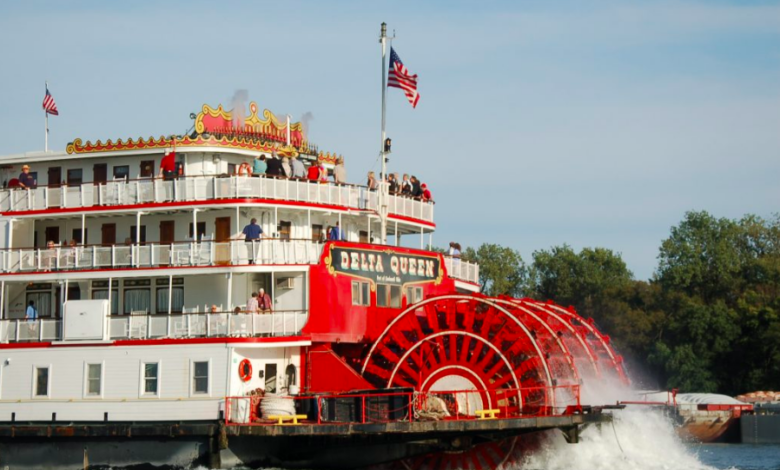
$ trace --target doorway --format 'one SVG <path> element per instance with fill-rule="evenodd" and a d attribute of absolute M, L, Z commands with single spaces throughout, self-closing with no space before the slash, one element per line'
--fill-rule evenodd
<path fill-rule="evenodd" d="M 48 187 L 60 187 L 62 182 L 62 174 L 61 167 L 48 167 Z"/>
<path fill-rule="evenodd" d="M 60 243 L 59 234 L 59 229 L 58 225 L 53 227 L 45 227 L 45 241 L 47 245 L 51 241 L 56 245 Z"/>
<path fill-rule="evenodd" d="M 217 217 L 215 221 L 215 247 L 216 249 L 214 258 L 217 265 L 226 265 L 230 264 L 230 247 L 229 243 L 231 236 L 231 217 Z"/>
<path fill-rule="evenodd" d="M 101 184 L 107 182 L 107 164 L 102 163 L 100 164 L 95 164 L 93 167 L 93 183 L 97 185 L 97 184 Z"/>
<path fill-rule="evenodd" d="M 116 244 L 116 224 L 113 223 L 109 224 L 103 224 L 101 228 L 101 244 L 104 246 L 111 246 Z"/>

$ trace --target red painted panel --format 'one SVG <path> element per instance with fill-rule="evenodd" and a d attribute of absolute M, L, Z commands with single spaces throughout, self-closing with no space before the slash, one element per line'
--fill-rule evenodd
<path fill-rule="evenodd" d="M 342 242 L 327 242 L 319 264 L 310 268 L 311 284 L 309 320 L 303 332 L 311 335 L 313 342 L 356 343 L 370 343 L 381 333 L 391 320 L 397 316 L 406 306 L 405 297 L 400 308 L 377 307 L 376 287 L 372 280 L 372 285 L 370 306 L 352 306 L 352 280 L 367 280 L 358 273 L 346 274 L 331 268 L 340 261 L 331 259 L 331 247 L 370 253 L 382 252 L 400 256 L 438 257 L 442 273 L 441 279 L 425 282 L 420 282 L 413 284 L 422 287 L 424 298 L 432 296 L 455 292 L 454 280 L 449 277 L 441 255 L 427 251 L 400 247 Z M 404 296 L 406 283 L 401 289 Z"/>
<path fill-rule="evenodd" d="M 307 353 L 307 374 L 309 378 L 305 386 L 305 392 L 340 392 L 352 390 L 363 390 L 375 388 L 330 349 L 328 345 L 320 345 L 310 349 Z"/>

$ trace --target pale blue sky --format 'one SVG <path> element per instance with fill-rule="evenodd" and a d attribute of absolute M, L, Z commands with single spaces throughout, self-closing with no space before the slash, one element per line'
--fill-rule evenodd
<path fill-rule="evenodd" d="M 380 92 L 379 25 L 384 20 L 398 35 L 394 46 L 409 69 L 419 75 L 421 101 L 413 111 L 400 90 L 389 90 L 388 131 L 394 142 L 390 171 L 411 172 L 430 185 L 436 199 L 437 245 L 456 240 L 467 246 L 491 241 L 518 249 L 528 261 L 533 251 L 568 242 L 572 247 L 601 246 L 619 251 L 639 279 L 647 279 L 655 269 L 659 244 L 687 210 L 708 210 L 717 216 L 738 217 L 748 212 L 766 216 L 778 211 L 780 166 L 780 2 L 758 1 L 571 1 L 399 2 L 98 2 L 0 2 L 0 155 L 43 148 L 43 82 L 46 78 L 62 115 L 51 118 L 51 146 L 60 149 L 73 139 L 113 139 L 183 132 L 191 124 L 188 115 L 204 104 L 228 103 L 236 89 L 247 89 L 251 99 L 281 115 L 312 112 L 311 139 L 322 147 L 345 155 L 350 181 L 363 182 L 367 170 L 374 169 L 379 145 Z"/>

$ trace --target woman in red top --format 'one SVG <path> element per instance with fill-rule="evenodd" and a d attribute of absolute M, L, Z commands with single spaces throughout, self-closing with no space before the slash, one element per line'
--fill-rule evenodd
<path fill-rule="evenodd" d="M 320 172 L 319 168 L 317 164 L 313 164 L 308 168 L 307 177 L 309 181 L 316 182 L 320 177 Z"/>
<path fill-rule="evenodd" d="M 422 199 L 424 201 L 430 201 L 432 200 L 432 196 L 431 191 L 430 191 L 425 183 L 424 182 L 421 186 L 422 192 L 423 190 Z"/>

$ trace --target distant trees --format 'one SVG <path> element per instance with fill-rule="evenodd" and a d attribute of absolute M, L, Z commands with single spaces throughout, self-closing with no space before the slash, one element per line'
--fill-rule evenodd
<path fill-rule="evenodd" d="M 780 216 L 767 220 L 749 214 L 740 220 L 716 218 L 706 212 L 689 212 L 660 245 L 659 264 L 652 280 L 636 281 L 619 254 L 604 248 L 586 248 L 577 253 L 568 244 L 534 252 L 530 266 L 525 264 L 519 251 L 493 244 L 484 244 L 477 249 L 465 248 L 462 258 L 480 263 L 480 283 L 483 292 L 489 295 L 525 296 L 574 306 L 582 316 L 593 318 L 612 339 L 619 352 L 630 356 L 660 381 L 662 386 L 689 391 L 735 394 L 759 389 L 780 389 Z"/>

